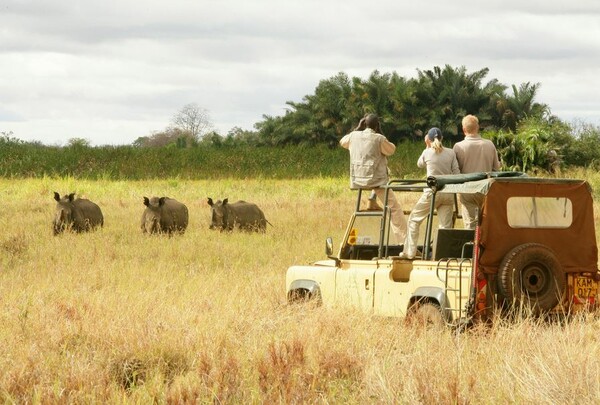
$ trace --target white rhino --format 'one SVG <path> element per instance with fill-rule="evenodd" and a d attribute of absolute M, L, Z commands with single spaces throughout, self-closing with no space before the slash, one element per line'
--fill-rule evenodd
<path fill-rule="evenodd" d="M 243 230 L 262 232 L 266 232 L 267 221 L 263 212 L 256 204 L 243 201 L 238 201 L 234 203 L 228 203 L 227 197 L 223 201 L 219 200 L 215 202 L 209 197 L 207 201 L 212 213 L 212 220 L 209 228 L 230 231 L 236 228 Z"/>
<path fill-rule="evenodd" d="M 187 227 L 189 218 L 187 207 L 182 203 L 174 199 L 167 197 L 151 197 L 153 198 L 144 197 L 144 204 L 146 207 L 142 215 L 141 224 L 141 228 L 144 233 L 165 233 L 172 234 L 173 232 L 184 233 Z"/>
<path fill-rule="evenodd" d="M 57 192 L 54 192 L 54 199 L 57 201 L 55 214 L 53 222 L 53 231 L 55 236 L 67 230 L 71 230 L 79 233 L 89 231 L 97 227 L 102 227 L 104 223 L 102 211 L 98 205 L 87 199 L 76 198 L 74 193 L 65 195 L 61 198 Z"/>

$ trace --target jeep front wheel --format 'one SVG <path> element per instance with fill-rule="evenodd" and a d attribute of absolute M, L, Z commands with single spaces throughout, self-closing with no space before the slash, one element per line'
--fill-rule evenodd
<path fill-rule="evenodd" d="M 410 307 L 407 314 L 407 323 L 414 326 L 436 329 L 445 327 L 445 321 L 440 306 L 436 303 L 426 301 L 424 302 L 417 302 Z"/>
<path fill-rule="evenodd" d="M 499 267 L 498 282 L 498 288 L 501 295 L 510 303 L 514 304 L 516 308 L 522 308 L 537 316 L 554 308 L 559 302 L 565 287 L 565 275 L 560 263 L 551 249 L 544 245 L 535 243 L 526 243 L 513 248 L 503 259 Z"/>
<path fill-rule="evenodd" d="M 316 305 L 320 304 L 320 296 L 316 290 L 316 292 L 312 292 L 307 289 L 297 289 L 291 290 L 288 294 L 288 303 L 292 304 L 299 303 L 306 303 L 310 302 L 316 304 Z"/>

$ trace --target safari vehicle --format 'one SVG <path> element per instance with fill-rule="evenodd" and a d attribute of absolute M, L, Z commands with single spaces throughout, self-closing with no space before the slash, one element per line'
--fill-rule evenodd
<path fill-rule="evenodd" d="M 426 180 L 392 180 L 386 185 L 385 201 L 390 192 L 422 192 L 425 187 L 432 189 L 433 199 L 442 194 L 454 194 L 456 227 L 452 229 L 436 229 L 436 211 L 432 208 L 424 225 L 425 229 L 420 257 L 410 260 L 399 257 L 403 241 L 396 241 L 390 229 L 390 211 L 387 205 L 376 211 L 361 209 L 362 190 L 358 190 L 358 200 L 337 255 L 333 256 L 333 241 L 327 237 L 326 250 L 328 258 L 309 265 L 296 265 L 289 268 L 286 275 L 287 296 L 289 301 L 313 299 L 325 305 L 346 305 L 360 308 L 381 316 L 407 316 L 429 323 L 461 325 L 490 320 L 495 313 L 502 315 L 517 309 L 536 316 L 551 314 L 567 314 L 596 308 L 600 275 L 590 186 L 584 180 L 534 178 L 513 172 L 495 172 L 431 177 Z M 478 193 L 484 196 L 477 228 L 473 230 L 459 229 L 457 195 Z"/>

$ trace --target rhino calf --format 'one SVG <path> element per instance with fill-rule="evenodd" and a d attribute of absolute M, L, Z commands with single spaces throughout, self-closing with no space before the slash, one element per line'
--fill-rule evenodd
<path fill-rule="evenodd" d="M 144 204 L 146 208 L 143 213 L 141 221 L 141 228 L 144 233 L 166 233 L 171 234 L 174 232 L 184 233 L 188 225 L 189 216 L 188 215 L 188 208 L 182 203 L 174 199 L 166 197 L 151 197 L 153 198 L 144 197 Z"/>
<path fill-rule="evenodd" d="M 255 204 L 243 201 L 238 201 L 234 203 L 229 203 L 227 198 L 222 201 L 218 199 L 215 203 L 210 196 L 207 201 L 212 213 L 212 219 L 210 229 L 226 230 L 230 231 L 236 228 L 244 230 L 265 232 L 267 223 L 268 223 L 262 210 Z"/>
<path fill-rule="evenodd" d="M 77 232 L 84 232 L 89 231 L 97 227 L 102 227 L 104 223 L 103 215 L 99 206 L 88 199 L 74 198 L 75 194 L 64 195 L 62 199 L 57 192 L 54 192 L 54 198 L 57 202 L 55 214 L 53 222 L 53 227 L 54 235 L 58 235 L 66 230 L 71 230 Z"/>

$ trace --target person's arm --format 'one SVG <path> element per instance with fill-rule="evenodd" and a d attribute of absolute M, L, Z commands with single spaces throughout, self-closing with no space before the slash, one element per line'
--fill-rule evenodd
<path fill-rule="evenodd" d="M 425 149 L 421 154 L 417 162 L 417 166 L 420 168 L 422 168 L 426 167 L 425 154 L 425 153 L 427 149 Z"/>
<path fill-rule="evenodd" d="M 396 146 L 392 143 L 387 140 L 384 136 L 380 144 L 380 150 L 383 155 L 388 156 L 392 155 L 395 151 L 396 150 Z"/>
<path fill-rule="evenodd" d="M 460 170 L 459 166 L 458 161 L 455 154 L 453 152 L 453 159 L 451 165 L 451 170 L 452 174 L 460 174 Z"/>
<path fill-rule="evenodd" d="M 462 157 L 462 151 L 458 145 L 458 143 L 454 145 L 453 150 L 455 153 L 456 158 L 459 166 L 459 173 L 462 173 L 462 163 L 461 165 Z"/>
<path fill-rule="evenodd" d="M 357 126 L 354 130 L 355 131 L 362 131 L 366 129 L 366 117 L 365 115 L 359 122 Z"/>
<path fill-rule="evenodd" d="M 501 164 L 498 157 L 498 153 L 495 147 L 494 148 L 494 158 L 493 171 L 499 171 L 501 167 Z"/>
<path fill-rule="evenodd" d="M 346 134 L 339 142 L 340 146 L 341 146 L 346 149 L 349 149 L 350 144 L 350 140 L 351 134 Z"/>

